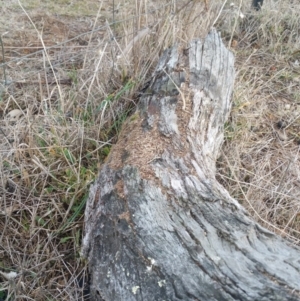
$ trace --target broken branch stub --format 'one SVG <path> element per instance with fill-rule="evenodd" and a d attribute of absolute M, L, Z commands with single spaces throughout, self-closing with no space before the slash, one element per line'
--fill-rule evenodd
<path fill-rule="evenodd" d="M 82 252 L 88 258 L 91 277 L 91 300 L 133 301 L 138 300 L 156 301 L 197 300 L 299 300 L 300 272 L 299 249 L 289 244 L 251 220 L 245 211 L 215 179 L 215 164 L 223 138 L 224 124 L 228 117 L 234 80 L 234 57 L 224 46 L 218 34 L 213 29 L 205 39 L 192 41 L 186 50 L 176 46 L 164 52 L 154 73 L 152 81 L 141 98 L 136 112 L 124 124 L 117 144 L 113 148 L 106 163 L 101 169 L 98 178 L 90 190 L 85 213 L 85 230 Z"/>

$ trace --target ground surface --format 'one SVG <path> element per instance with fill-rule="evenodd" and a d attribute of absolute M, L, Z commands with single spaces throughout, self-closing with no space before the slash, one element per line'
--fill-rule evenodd
<path fill-rule="evenodd" d="M 185 45 L 191 38 L 204 36 L 213 23 L 221 30 L 224 41 L 235 54 L 237 75 L 231 116 L 225 127 L 226 138 L 218 163 L 218 179 L 236 199 L 249 209 L 254 218 L 273 231 L 299 244 L 300 234 L 300 174 L 299 169 L 300 117 L 300 29 L 299 4 L 287 0 L 276 3 L 266 0 L 262 11 L 255 13 L 246 6 L 240 7 L 246 18 L 238 18 L 238 1 L 234 10 L 227 5 L 222 8 L 223 1 L 210 1 L 207 11 L 202 1 L 170 1 L 166 4 L 155 1 L 114 1 L 94 1 L 28 1 L 22 1 L 23 9 L 18 1 L 5 1 L 1 7 L 0 27 L 5 56 L 1 55 L 0 81 L 0 299 L 15 300 L 83 300 L 83 286 L 86 270 L 84 261 L 80 256 L 82 217 L 89 185 L 97 175 L 98 169 L 116 140 L 121 125 L 138 100 L 138 92 L 149 78 L 157 60 L 165 48 L 177 42 Z"/>

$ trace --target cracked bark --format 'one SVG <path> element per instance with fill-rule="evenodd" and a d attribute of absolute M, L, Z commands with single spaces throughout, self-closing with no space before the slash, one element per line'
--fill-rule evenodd
<path fill-rule="evenodd" d="M 154 73 L 152 82 L 141 98 L 136 113 L 125 122 L 117 144 L 113 148 L 106 163 L 101 169 L 98 178 L 91 188 L 85 212 L 85 229 L 82 252 L 88 258 L 91 277 L 91 300 L 131 301 L 142 300 L 148 301 L 187 300 L 258 300 L 299 300 L 300 282 L 300 254 L 299 249 L 255 223 L 243 208 L 215 179 L 215 164 L 223 138 L 223 129 L 230 110 L 234 76 L 234 57 L 224 46 L 218 35 L 213 29 L 205 39 L 192 41 L 187 49 L 173 47 L 163 54 Z"/>

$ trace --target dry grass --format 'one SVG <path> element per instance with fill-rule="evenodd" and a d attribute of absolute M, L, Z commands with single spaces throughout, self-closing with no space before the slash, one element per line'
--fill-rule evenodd
<path fill-rule="evenodd" d="M 80 254 L 83 214 L 89 184 L 95 179 L 98 170 L 116 139 L 121 125 L 138 101 L 138 93 L 149 78 L 163 49 L 175 43 L 186 43 L 194 37 L 204 36 L 214 21 L 223 32 L 224 40 L 230 44 L 237 57 L 236 68 L 238 72 L 234 95 L 234 104 L 230 120 L 226 125 L 226 139 L 218 165 L 219 169 L 218 178 L 235 198 L 249 208 L 255 218 L 271 229 L 298 242 L 300 230 L 299 173 L 299 73 L 296 64 L 300 61 L 299 18 L 300 5 L 295 2 L 294 7 L 289 6 L 287 0 L 275 4 L 272 0 L 267 1 L 262 11 L 257 13 L 250 12 L 249 7 L 242 5 L 241 9 L 247 17 L 245 21 L 225 17 L 231 8 L 226 4 L 220 17 L 216 19 L 224 1 L 210 1 L 208 12 L 203 1 L 114 0 L 114 8 L 111 1 L 46 1 L 42 8 L 35 9 L 41 1 L 31 0 L 22 8 L 18 1 L 7 2 L 3 7 L 4 14 L 0 18 L 1 33 L 5 49 L 5 75 L 2 67 L 0 91 L 0 300 L 7 296 L 7 300 L 83 300 L 83 285 L 86 281 L 86 265 Z M 15 272 L 11 278 L 7 280 L 7 273 Z"/>
<path fill-rule="evenodd" d="M 28 1 L 24 7 L 17 1 L 5 4 L 0 22 L 3 27 L 2 38 L 5 50 L 5 70 L 2 64 L 0 111 L 0 157 L 0 299 L 15 300 L 84 300 L 83 283 L 87 283 L 86 276 L 86 264 L 80 255 L 83 215 L 89 184 L 96 178 L 99 167 L 107 155 L 118 134 L 121 125 L 138 100 L 138 93 L 149 78 L 163 49 L 177 42 L 186 43 L 193 37 L 204 36 L 214 14 L 205 12 L 203 2 L 181 1 L 115 1 L 113 8 L 111 1 L 92 1 L 84 1 L 86 8 L 98 7 L 78 15 L 66 1 L 54 1 L 44 4 L 43 9 L 35 9 L 35 1 Z M 55 14 L 59 11 L 69 15 Z M 72 1 L 79 6 L 81 1 Z"/>
<path fill-rule="evenodd" d="M 299 156 L 300 134 L 299 130 L 300 122 L 300 17 L 300 3 L 295 1 L 266 1 L 263 9 L 238 25 L 234 33 L 232 45 L 236 55 L 236 68 L 238 73 L 236 79 L 233 100 L 234 104 L 229 121 L 226 125 L 226 140 L 218 163 L 219 171 L 218 178 L 234 198 L 238 200 L 249 210 L 256 220 L 271 230 L 300 244 L 300 165 Z"/>

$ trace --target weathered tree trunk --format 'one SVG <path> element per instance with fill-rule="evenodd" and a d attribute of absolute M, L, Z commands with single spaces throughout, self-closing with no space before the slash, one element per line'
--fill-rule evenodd
<path fill-rule="evenodd" d="M 250 219 L 245 211 L 215 179 L 215 163 L 223 138 L 223 126 L 228 116 L 234 79 L 234 57 L 224 46 L 217 33 L 213 30 L 205 39 L 192 41 L 187 49 L 173 48 L 165 52 L 160 60 L 149 88 L 141 99 L 137 112 L 127 120 L 123 127 L 117 144 L 113 148 L 106 163 L 102 168 L 98 179 L 91 188 L 86 208 L 83 254 L 88 258 L 91 277 L 91 300 L 120 301 L 142 300 L 147 301 L 202 300 L 258 300 L 300 300 L 300 250 L 266 230 Z"/>

